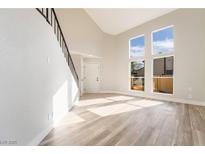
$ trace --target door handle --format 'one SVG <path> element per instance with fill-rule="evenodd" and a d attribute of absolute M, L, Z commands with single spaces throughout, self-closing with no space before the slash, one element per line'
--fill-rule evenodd
<path fill-rule="evenodd" d="M 99 80 L 97 76 L 96 80 L 98 83 Z"/>

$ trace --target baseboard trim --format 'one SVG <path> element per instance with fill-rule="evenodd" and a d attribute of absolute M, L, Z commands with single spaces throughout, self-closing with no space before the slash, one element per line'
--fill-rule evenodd
<path fill-rule="evenodd" d="M 165 95 L 160 96 L 160 94 L 155 94 L 147 96 L 147 95 L 141 93 L 137 93 L 133 94 L 133 92 L 116 91 L 114 90 L 103 90 L 105 91 L 100 91 L 100 93 L 114 93 L 119 94 L 132 96 L 144 98 L 150 99 L 154 99 L 164 101 L 174 102 L 177 103 L 190 104 L 194 105 L 205 106 L 205 101 L 192 100 L 190 99 L 177 98 L 173 96 L 163 96 Z"/>
<path fill-rule="evenodd" d="M 39 134 L 30 142 L 26 145 L 28 146 L 38 146 L 42 140 L 46 137 L 53 128 L 53 125 L 50 125 L 49 127 L 44 130 Z"/>
<path fill-rule="evenodd" d="M 57 123 L 67 114 L 62 114 L 59 118 L 54 121 L 56 122 L 52 122 L 52 123 L 49 127 L 44 130 L 39 134 L 30 142 L 26 145 L 29 146 L 38 146 L 40 143 L 49 133 L 55 126 L 55 123 Z M 79 101 L 79 96 L 78 98 L 73 104 L 70 108 L 67 109 L 68 113 L 69 112 L 73 109 L 74 105 L 78 103 Z"/>

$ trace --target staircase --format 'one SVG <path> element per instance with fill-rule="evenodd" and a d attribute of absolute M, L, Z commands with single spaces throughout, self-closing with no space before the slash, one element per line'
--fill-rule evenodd
<path fill-rule="evenodd" d="M 67 43 L 66 42 L 61 28 L 56 14 L 54 9 L 52 8 L 37 8 L 37 11 L 45 18 L 47 22 L 53 29 L 58 41 L 63 53 L 69 67 L 76 82 L 79 89 L 79 79 L 73 63 L 68 47 Z"/>

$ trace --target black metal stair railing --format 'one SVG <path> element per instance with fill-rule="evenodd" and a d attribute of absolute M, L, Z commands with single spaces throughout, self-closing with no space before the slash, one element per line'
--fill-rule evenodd
<path fill-rule="evenodd" d="M 75 68 L 69 51 L 68 46 L 65 40 L 65 38 L 64 36 L 60 25 L 56 14 L 54 8 L 37 8 L 38 12 L 45 18 L 48 24 L 50 24 L 53 29 L 58 41 L 63 52 L 69 67 L 70 67 L 70 68 L 75 80 L 76 81 L 78 86 L 79 86 L 79 79 Z"/>

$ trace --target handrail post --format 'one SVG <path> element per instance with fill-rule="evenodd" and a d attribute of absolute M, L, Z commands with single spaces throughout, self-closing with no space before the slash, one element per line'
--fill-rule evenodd
<path fill-rule="evenodd" d="M 46 19 L 49 24 L 48 12 L 48 8 L 46 8 Z"/>

